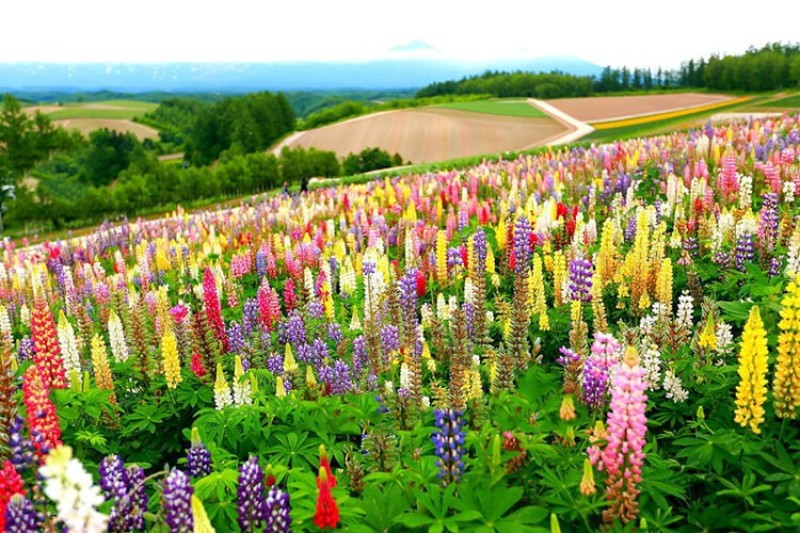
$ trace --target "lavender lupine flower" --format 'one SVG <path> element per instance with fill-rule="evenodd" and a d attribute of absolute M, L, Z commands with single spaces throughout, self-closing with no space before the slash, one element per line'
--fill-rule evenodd
<path fill-rule="evenodd" d="M 399 350 L 400 348 L 399 331 L 397 327 L 393 325 L 387 324 L 381 328 L 380 333 L 383 352 L 385 355 Z"/>
<path fill-rule="evenodd" d="M 328 338 L 332 341 L 337 344 L 341 343 L 344 337 L 343 336 L 342 329 L 340 324 L 336 322 L 332 322 L 328 324 L 327 329 Z"/>
<path fill-rule="evenodd" d="M 360 376 L 364 369 L 368 368 L 369 363 L 368 358 L 366 338 L 362 335 L 360 335 L 354 339 L 353 344 L 353 359 L 352 357 L 353 372 L 355 376 Z"/>
<path fill-rule="evenodd" d="M 308 304 L 308 310 L 309 314 L 312 318 L 319 319 L 323 318 L 324 314 L 324 307 L 319 301 L 315 300 Z"/>
<path fill-rule="evenodd" d="M 288 533 L 291 529 L 291 519 L 290 514 L 291 508 L 289 494 L 273 486 L 269 491 L 266 498 L 265 507 L 265 533 Z"/>
<path fill-rule="evenodd" d="M 712 260 L 715 263 L 726 269 L 730 267 L 732 259 L 732 255 L 727 251 L 720 251 L 715 253 Z"/>
<path fill-rule="evenodd" d="M 319 364 L 325 360 L 329 358 L 329 351 L 328 347 L 326 343 L 323 339 L 318 338 L 313 341 L 312 348 L 313 356 L 315 361 Z"/>
<path fill-rule="evenodd" d="M 447 262 L 448 271 L 457 266 L 463 266 L 463 260 L 460 251 L 459 247 L 447 248 L 446 264 Z"/>
<path fill-rule="evenodd" d="M 260 278 L 267 276 L 266 250 L 262 245 L 256 253 L 255 257 L 255 261 L 256 271 Z"/>
<path fill-rule="evenodd" d="M 694 236 L 687 236 L 683 242 L 683 249 L 687 252 L 693 257 L 695 257 L 699 248 L 697 240 Z"/>
<path fill-rule="evenodd" d="M 590 354 L 584 362 L 583 373 L 583 400 L 590 408 L 599 408 L 605 404 L 609 383 L 609 369 L 618 362 L 622 347 L 611 335 L 595 332 Z"/>
<path fill-rule="evenodd" d="M 238 521 L 241 531 L 248 532 L 259 531 L 263 526 L 266 510 L 264 475 L 257 456 L 250 456 L 248 460 L 240 467 L 239 471 L 237 495 L 238 503 Z"/>
<path fill-rule="evenodd" d="M 417 299 L 417 268 L 409 268 L 398 282 L 399 299 L 405 321 L 416 319 Z"/>
<path fill-rule="evenodd" d="M 130 488 L 129 494 L 131 514 L 129 523 L 133 529 L 141 530 L 145 529 L 144 513 L 148 510 L 148 496 L 146 491 L 145 474 L 144 469 L 138 466 L 132 466 L 128 468 L 128 473 Z"/>
<path fill-rule="evenodd" d="M 779 275 L 783 269 L 783 263 L 781 257 L 774 257 L 770 260 L 769 271 L 769 275 L 774 277 Z"/>
<path fill-rule="evenodd" d="M 269 371 L 275 376 L 282 375 L 283 371 L 284 364 L 284 360 L 282 356 L 278 353 L 273 353 L 266 361 L 266 366 Z"/>
<path fill-rule="evenodd" d="M 240 355 L 246 350 L 246 346 L 242 327 L 238 322 L 234 321 L 230 325 L 228 329 L 228 336 L 230 353 Z"/>
<path fill-rule="evenodd" d="M 191 478 L 198 478 L 207 475 L 211 473 L 211 458 L 210 453 L 202 441 L 197 428 L 193 426 L 191 437 L 191 445 L 186 457 L 187 461 L 187 469 Z"/>
<path fill-rule="evenodd" d="M 32 531 L 39 531 L 41 526 L 41 516 L 35 511 L 32 501 L 21 495 L 17 494 L 10 498 L 6 509 L 5 520 L 5 527 L 4 531 L 8 533 L 28 533 Z"/>
<path fill-rule="evenodd" d="M 289 317 L 286 324 L 286 333 L 288 341 L 292 344 L 293 348 L 297 349 L 301 345 L 306 343 L 306 334 L 305 327 L 301 315 L 295 311 Z"/>
<path fill-rule="evenodd" d="M 567 366 L 575 362 L 580 361 L 581 357 L 580 355 L 569 348 L 563 346 L 558 350 L 562 355 L 557 358 L 556 362 L 564 366 Z"/>
<path fill-rule="evenodd" d="M 258 326 L 259 310 L 257 298 L 250 298 L 244 302 L 243 319 L 243 327 L 245 336 L 251 337 L 256 330 Z"/>
<path fill-rule="evenodd" d="M 18 353 L 19 361 L 22 362 L 28 360 L 32 358 L 34 349 L 34 345 L 33 340 L 27 336 L 20 340 L 20 345 Z"/>
<path fill-rule="evenodd" d="M 362 273 L 365 277 L 366 276 L 373 274 L 376 272 L 376 265 L 374 262 L 370 261 L 364 261 L 362 267 Z"/>
<path fill-rule="evenodd" d="M 515 259 L 516 260 L 515 269 L 516 273 L 523 273 L 528 271 L 532 256 L 532 250 L 530 236 L 532 231 L 530 222 L 526 216 L 522 215 L 517 220 L 515 225 L 513 238 Z"/>
<path fill-rule="evenodd" d="M 576 257 L 570 262 L 569 275 L 569 287 L 572 301 L 579 300 L 583 302 L 589 302 L 591 299 L 592 275 L 592 264 L 590 260 L 582 257 Z"/>
<path fill-rule="evenodd" d="M 467 335 L 471 338 L 474 333 L 474 326 L 475 320 L 474 305 L 469 302 L 465 302 L 462 306 L 462 311 L 464 312 L 466 325 Z"/>
<path fill-rule="evenodd" d="M 185 473 L 178 469 L 173 469 L 164 481 L 163 500 L 165 519 L 171 533 L 192 533 L 194 524 L 193 519 L 193 514 L 191 506 L 191 498 L 193 494 L 193 488 L 190 483 L 190 479 Z"/>
<path fill-rule="evenodd" d="M 748 233 L 744 233 L 739 236 L 736 245 L 736 255 L 735 259 L 737 270 L 745 273 L 745 264 L 753 261 L 755 248 L 752 234 Z"/>
<path fill-rule="evenodd" d="M 328 385 L 331 393 L 339 395 L 349 393 L 353 388 L 352 381 L 350 375 L 350 369 L 346 362 L 338 360 L 331 366 L 322 366 L 320 369 L 320 379 Z"/>
<path fill-rule="evenodd" d="M 440 469 L 439 478 L 445 486 L 459 481 L 464 468 L 463 460 L 465 433 L 463 429 L 463 422 L 460 411 L 449 409 L 436 409 L 435 414 L 435 423 L 437 430 L 431 438 L 435 446 L 435 452 L 437 457 L 436 464 Z"/>
<path fill-rule="evenodd" d="M 306 363 L 315 363 L 315 355 L 313 350 L 311 346 L 307 343 L 303 343 L 297 347 L 296 354 L 296 358 L 300 361 Z"/>
<path fill-rule="evenodd" d="M 485 233 L 482 227 L 479 227 L 473 235 L 473 250 L 476 264 L 475 266 L 481 265 L 485 268 L 487 253 L 487 242 Z"/>
<path fill-rule="evenodd" d="M 30 439 L 24 437 L 24 426 L 25 422 L 23 418 L 18 415 L 10 422 L 8 433 L 9 446 L 11 450 L 11 461 L 17 471 L 21 473 L 33 465 L 35 458 L 33 445 Z"/>
<path fill-rule="evenodd" d="M 628 221 L 626 228 L 624 232 L 624 236 L 626 241 L 633 242 L 636 236 L 637 228 L 637 216 L 632 216 Z"/>
<path fill-rule="evenodd" d="M 759 225 L 758 230 L 760 243 L 767 251 L 771 251 L 777 242 L 780 219 L 777 208 L 778 206 L 778 195 L 775 193 L 765 193 L 761 211 L 759 217 Z"/>

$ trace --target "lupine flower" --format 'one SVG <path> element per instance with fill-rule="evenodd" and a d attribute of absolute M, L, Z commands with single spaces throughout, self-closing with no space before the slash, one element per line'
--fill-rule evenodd
<path fill-rule="evenodd" d="M 109 312 L 108 325 L 109 340 L 111 351 L 115 361 L 120 362 L 126 361 L 129 356 L 129 351 L 127 346 L 122 322 L 116 313 L 113 309 Z"/>
<path fill-rule="evenodd" d="M 774 403 L 776 415 L 782 418 L 796 419 L 797 415 L 797 409 L 800 405 L 800 287 L 798 283 L 799 277 L 787 284 L 786 293 L 782 300 L 781 319 L 778 325 L 780 330 L 778 341 L 778 354 L 775 375 L 773 383 Z"/>
<path fill-rule="evenodd" d="M 233 400 L 230 388 L 228 384 L 221 364 L 217 365 L 216 379 L 214 387 L 214 392 L 215 406 L 217 410 L 222 410 L 227 406 L 232 404 Z"/>
<path fill-rule="evenodd" d="M 161 348 L 163 363 L 164 375 L 166 379 L 168 388 L 173 389 L 182 381 L 180 370 L 180 362 L 177 347 L 177 341 L 171 330 L 166 331 L 161 340 Z"/>
<path fill-rule="evenodd" d="M 764 410 L 763 405 L 766 399 L 767 385 L 766 379 L 767 369 L 767 335 L 760 314 L 758 306 L 753 306 L 743 332 L 739 357 L 739 370 L 740 382 L 736 390 L 736 401 L 735 422 L 744 427 L 749 426 L 754 433 L 759 434 L 761 430 L 759 426 L 764 420 Z"/>
<path fill-rule="evenodd" d="M 328 482 L 331 487 L 334 488 L 337 486 L 337 480 L 332 471 L 326 449 L 324 445 L 320 445 L 319 451 L 320 457 L 320 468 L 325 470 L 327 477 Z"/>
<path fill-rule="evenodd" d="M 239 355 L 235 355 L 234 369 L 233 392 L 233 396 L 234 404 L 238 406 L 243 405 L 248 405 L 252 404 L 252 390 L 250 381 L 248 379 L 244 379 L 244 374 L 245 374 L 242 361 Z"/>
<path fill-rule="evenodd" d="M 273 486 L 267 494 L 265 505 L 265 526 L 264 531 L 270 533 L 287 533 L 291 530 L 290 503 L 290 499 L 288 494 Z"/>
<path fill-rule="evenodd" d="M 35 460 L 34 449 L 32 441 L 24 436 L 24 419 L 18 415 L 10 423 L 8 431 L 8 443 L 11 450 L 11 461 L 18 472 L 23 472 L 33 465 Z"/>
<path fill-rule="evenodd" d="M 3 531 L 7 533 L 29 533 L 32 531 L 39 531 L 41 527 L 41 522 L 39 514 L 35 510 L 33 504 L 30 500 L 18 494 L 11 497 L 4 515 L 5 522 Z"/>
<path fill-rule="evenodd" d="M 318 495 L 315 514 L 313 520 L 314 524 L 321 529 L 331 528 L 332 530 L 338 526 L 340 518 L 338 507 L 331 491 L 331 487 L 327 472 L 321 467 L 319 470 L 319 474 L 317 479 Z"/>
<path fill-rule="evenodd" d="M 593 275 L 591 261 L 582 257 L 575 257 L 570 264 L 569 271 L 569 282 L 570 298 L 573 300 L 579 300 L 585 302 L 591 301 L 592 274 Z"/>
<path fill-rule="evenodd" d="M 52 449 L 61 444 L 61 435 L 60 422 L 57 415 L 55 406 L 49 397 L 49 391 L 42 381 L 37 367 L 33 365 L 28 368 L 23 376 L 23 397 L 26 408 L 28 424 L 31 434 L 34 438 L 33 443 L 39 458 L 43 459 Z"/>
<path fill-rule="evenodd" d="M 210 453 L 206 448 L 200 437 L 198 429 L 193 426 L 191 436 L 191 445 L 186 457 L 187 461 L 187 470 L 192 478 L 202 477 L 211 473 L 211 458 Z"/>
<path fill-rule="evenodd" d="M 98 487 L 93 484 L 92 477 L 84 468 L 78 459 L 72 457 L 72 449 L 67 446 L 57 446 L 47 456 L 43 466 L 38 470 L 44 481 L 44 494 L 56 504 L 57 510 L 57 517 L 70 531 L 90 533 L 100 533 L 106 530 L 109 517 L 97 511 L 97 507 L 103 503 L 103 498 Z"/>
<path fill-rule="evenodd" d="M 264 474 L 259 464 L 258 457 L 250 456 L 248 460 L 240 466 L 239 472 L 237 493 L 238 503 L 238 523 L 242 531 L 250 532 L 261 530 L 266 516 L 266 508 L 264 478 Z"/>
<path fill-rule="evenodd" d="M 514 247 L 515 271 L 519 273 L 528 271 L 530 264 L 532 255 L 531 238 L 531 226 L 530 222 L 526 216 L 522 215 L 518 217 L 514 227 L 513 241 Z"/>
<path fill-rule="evenodd" d="M 39 370 L 42 381 L 46 388 L 65 388 L 67 384 L 64 365 L 62 360 L 56 325 L 47 303 L 43 297 L 38 297 L 34 302 L 34 307 L 31 316 L 31 333 L 34 346 L 34 361 Z"/>
<path fill-rule="evenodd" d="M 190 482 L 190 478 L 180 470 L 174 468 L 164 481 L 163 496 L 163 500 L 164 516 L 171 533 L 192 533 L 194 524 L 191 500 L 193 493 L 193 488 Z"/>
<path fill-rule="evenodd" d="M 221 307 L 217 291 L 216 281 L 213 272 L 208 266 L 204 271 L 203 280 L 204 308 L 215 337 L 222 343 L 224 352 L 229 352 L 229 343 L 223 320 L 221 314 Z"/>
<path fill-rule="evenodd" d="M 80 355 L 74 330 L 63 311 L 59 311 L 59 317 L 57 331 L 59 342 L 62 349 L 63 360 L 66 373 L 69 375 L 73 374 L 78 376 L 77 380 L 80 380 L 81 366 Z"/>
<path fill-rule="evenodd" d="M 5 522 L 6 510 L 9 502 L 14 495 L 19 495 L 23 496 L 27 493 L 24 488 L 24 483 L 22 479 L 12 463 L 6 459 L 0 471 L 0 531 L 5 531 Z"/>
<path fill-rule="evenodd" d="M 194 494 L 191 497 L 191 506 L 193 517 L 193 533 L 215 533 L 215 529 L 212 526 L 201 500 Z"/>
<path fill-rule="evenodd" d="M 437 458 L 436 463 L 440 468 L 439 479 L 446 485 L 459 481 L 464 468 L 463 460 L 465 432 L 463 430 L 463 422 L 461 413 L 452 409 L 436 409 L 435 414 L 435 422 L 437 430 L 432 437 Z"/>
<path fill-rule="evenodd" d="M 633 348 L 629 348 L 624 358 L 614 374 L 610 407 L 607 423 L 607 443 L 601 451 L 597 445 L 588 448 L 589 458 L 599 471 L 606 471 L 606 497 L 610 505 L 603 513 L 603 518 L 606 523 L 611 523 L 617 517 L 625 524 L 634 519 L 638 512 L 638 504 L 636 500 L 639 493 L 638 485 L 641 481 L 641 470 L 645 456 L 644 451 L 647 418 L 645 415 L 646 403 L 644 371 L 638 364 L 638 356 Z"/>

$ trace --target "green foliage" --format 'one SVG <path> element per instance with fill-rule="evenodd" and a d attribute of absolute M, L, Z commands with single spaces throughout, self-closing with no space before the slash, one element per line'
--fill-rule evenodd
<path fill-rule="evenodd" d="M 342 171 L 343 175 L 350 176 L 363 173 L 402 165 L 403 161 L 399 154 L 391 155 L 386 151 L 376 147 L 372 148 L 366 148 L 357 154 L 350 153 L 344 160 L 342 164 Z"/>
<path fill-rule="evenodd" d="M 443 104 L 440 107 L 471 112 L 508 116 L 513 116 L 539 118 L 546 118 L 548 115 L 524 101 L 516 100 L 480 100 L 468 102 L 455 102 Z"/>

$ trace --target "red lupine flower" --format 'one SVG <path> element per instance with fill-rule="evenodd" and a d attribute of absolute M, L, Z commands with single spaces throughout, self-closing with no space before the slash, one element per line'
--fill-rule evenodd
<path fill-rule="evenodd" d="M 557 218 L 560 218 L 564 216 L 568 213 L 568 210 L 566 206 L 562 202 L 558 202 L 557 207 Z"/>
<path fill-rule="evenodd" d="M 286 282 L 284 288 L 284 304 L 287 311 L 288 312 L 295 308 L 297 303 L 297 298 L 295 294 L 295 285 L 293 279 L 289 278 Z"/>
<path fill-rule="evenodd" d="M 417 270 L 416 275 L 416 289 L 418 298 L 422 298 L 426 294 L 427 290 L 427 282 L 425 274 L 421 270 Z"/>
<path fill-rule="evenodd" d="M 461 256 L 464 268 L 467 269 L 469 268 L 468 261 L 468 250 L 466 246 L 462 245 L 459 249 L 460 256 Z"/>
<path fill-rule="evenodd" d="M 54 319 L 45 299 L 40 297 L 35 300 L 33 310 L 31 314 L 31 329 L 34 351 L 33 359 L 40 372 L 45 388 L 66 388 L 66 377 Z"/>
<path fill-rule="evenodd" d="M 5 517 L 8 504 L 12 496 L 17 495 L 25 495 L 24 482 L 10 461 L 4 461 L 2 470 L 0 470 L 0 531 L 5 531 Z"/>
<path fill-rule="evenodd" d="M 61 430 L 55 406 L 49 397 L 49 390 L 44 384 L 37 366 L 33 365 L 28 368 L 23 376 L 23 399 L 26 407 L 27 421 L 33 439 L 33 443 L 38 455 L 41 459 L 53 448 L 61 444 Z"/>
<path fill-rule="evenodd" d="M 314 524 L 322 529 L 327 528 L 336 528 L 340 519 L 338 508 L 331 491 L 331 486 L 325 469 L 321 467 L 319 471 L 319 476 L 317 479 L 317 483 L 319 491 L 316 506 L 316 512 L 313 519 Z"/>
<path fill-rule="evenodd" d="M 222 343 L 224 352 L 229 352 L 229 343 L 224 323 L 221 314 L 221 306 L 217 292 L 216 282 L 212 270 L 207 267 L 204 272 L 203 283 L 205 311 L 209 322 L 216 338 Z"/>

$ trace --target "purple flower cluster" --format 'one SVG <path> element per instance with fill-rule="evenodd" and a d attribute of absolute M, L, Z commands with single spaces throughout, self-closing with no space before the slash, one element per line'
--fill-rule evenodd
<path fill-rule="evenodd" d="M 346 362 L 337 359 L 332 366 L 321 366 L 319 372 L 321 380 L 327 384 L 332 394 L 340 395 L 353 391 L 353 385 L 349 367 Z"/>
<path fill-rule="evenodd" d="M 735 259 L 737 271 L 745 272 L 745 264 L 753 261 L 755 253 L 755 249 L 753 237 L 750 233 L 744 233 L 737 238 L 735 254 L 736 253 Z"/>
<path fill-rule="evenodd" d="M 250 456 L 248 460 L 240 467 L 239 471 L 237 495 L 238 522 L 242 532 L 254 532 L 262 529 L 266 511 L 264 475 L 257 456 Z"/>
<path fill-rule="evenodd" d="M 165 514 L 165 520 L 169 528 L 171 533 L 192 533 L 194 524 L 191 503 L 191 498 L 193 494 L 193 488 L 190 483 L 190 479 L 185 473 L 178 469 L 173 469 L 164 481 L 163 498 L 163 503 Z"/>
<path fill-rule="evenodd" d="M 268 533 L 287 533 L 291 531 L 290 502 L 289 494 L 273 486 L 269 491 L 266 498 L 265 507 L 265 526 L 264 531 Z"/>
<path fill-rule="evenodd" d="M 416 320 L 417 298 L 417 274 L 418 272 L 416 268 L 409 268 L 398 282 L 398 287 L 400 303 L 405 321 Z"/>
<path fill-rule="evenodd" d="M 192 442 L 186 456 L 187 462 L 187 468 L 189 475 L 193 478 L 197 478 L 205 476 L 211 473 L 211 458 L 210 453 L 203 443 L 202 442 Z"/>
<path fill-rule="evenodd" d="M 573 259 L 570 264 L 569 275 L 569 287 L 572 301 L 579 300 L 583 302 L 587 302 L 591 301 L 592 276 L 593 274 L 591 260 L 578 256 Z"/>
<path fill-rule="evenodd" d="M 300 314 L 296 311 L 291 313 L 286 323 L 286 335 L 288 342 L 292 344 L 293 348 L 297 349 L 301 345 L 306 343 L 306 332 L 303 320 Z"/>
<path fill-rule="evenodd" d="M 10 422 L 8 433 L 8 443 L 11 450 L 11 461 L 17 471 L 21 473 L 33 465 L 35 460 L 34 449 L 32 441 L 24 436 L 24 419 L 18 415 Z"/>
<path fill-rule="evenodd" d="M 312 318 L 318 319 L 322 319 L 324 315 L 324 306 L 317 300 L 313 300 L 315 301 L 310 302 L 308 306 L 308 310 L 309 314 Z"/>
<path fill-rule="evenodd" d="M 532 231 L 531 224 L 526 216 L 522 215 L 517 220 L 514 229 L 513 239 L 515 259 L 516 260 L 515 269 L 516 273 L 523 273 L 528 271 L 532 256 L 532 250 L 530 236 Z"/>
<path fill-rule="evenodd" d="M 340 324 L 336 322 L 330 322 L 327 327 L 327 334 L 329 339 L 338 345 L 338 344 L 342 342 L 344 338 L 343 336 L 342 329 Z"/>
<path fill-rule="evenodd" d="M 605 405 L 609 384 L 609 371 L 619 360 L 621 346 L 611 334 L 595 333 L 590 355 L 584 360 L 583 373 L 583 400 L 590 408 L 599 408 Z"/>
<path fill-rule="evenodd" d="M 769 252 L 773 249 L 777 241 L 779 228 L 780 218 L 778 212 L 778 194 L 772 192 L 764 194 L 764 200 L 760 214 L 758 231 L 760 242 Z"/>
<path fill-rule="evenodd" d="M 243 322 L 244 334 L 249 337 L 255 332 L 258 326 L 259 314 L 258 300 L 255 298 L 250 298 L 244 302 L 243 317 Z"/>
<path fill-rule="evenodd" d="M 34 345 L 33 340 L 27 336 L 20 340 L 20 345 L 18 353 L 19 361 L 22 362 L 31 359 L 33 355 L 34 349 Z"/>
<path fill-rule="evenodd" d="M 485 233 L 482 227 L 479 227 L 473 235 L 473 245 L 474 259 L 475 263 L 474 267 L 478 267 L 485 269 L 487 254 L 487 242 Z"/>
<path fill-rule="evenodd" d="M 380 331 L 381 343 L 382 349 L 384 354 L 388 354 L 400 349 L 399 329 L 393 325 L 387 324 L 382 327 Z"/>
<path fill-rule="evenodd" d="M 266 359 L 266 367 L 273 375 L 277 376 L 283 374 L 284 362 L 283 357 L 278 353 L 274 353 Z"/>
<path fill-rule="evenodd" d="M 109 529 L 113 531 L 128 531 L 144 528 L 144 512 L 146 511 L 148 498 L 146 494 L 144 483 L 144 470 L 139 467 L 133 467 L 126 469 L 122 459 L 117 455 L 111 455 L 104 458 L 98 466 L 101 487 L 105 494 L 106 500 L 113 502 L 109 520 Z"/>
<path fill-rule="evenodd" d="M 18 494 L 11 497 L 6 509 L 5 520 L 5 527 L 4 531 L 8 533 L 27 533 L 40 530 L 42 520 L 40 515 L 35 510 L 33 504 L 30 500 Z"/>
<path fill-rule="evenodd" d="M 362 335 L 358 335 L 353 342 L 353 359 L 352 357 L 353 372 L 355 376 L 359 376 L 362 374 L 363 370 L 367 368 L 369 364 L 366 338 Z"/>
<path fill-rule="evenodd" d="M 245 352 L 246 346 L 242 326 L 237 322 L 233 321 L 228 328 L 228 336 L 230 353 L 240 355 Z"/>
<path fill-rule="evenodd" d="M 437 430 L 431 438 L 435 446 L 435 453 L 437 457 L 436 464 L 440 469 L 438 476 L 445 485 L 459 481 L 464 469 L 464 463 L 463 459 L 465 435 L 461 411 L 449 409 L 436 409 L 435 414 L 435 423 Z"/>

